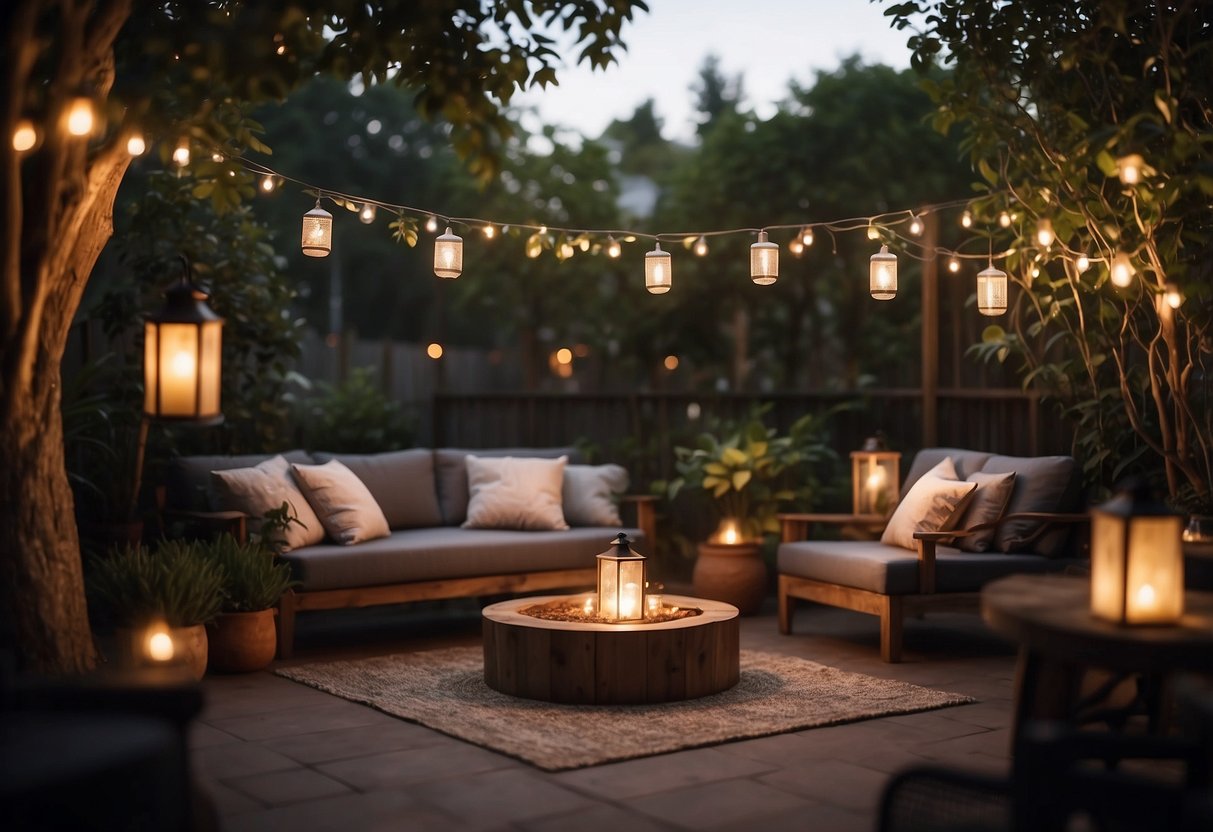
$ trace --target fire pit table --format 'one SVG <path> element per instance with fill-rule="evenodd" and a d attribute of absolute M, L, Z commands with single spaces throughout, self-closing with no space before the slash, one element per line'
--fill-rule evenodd
<path fill-rule="evenodd" d="M 685 609 L 697 608 L 701 614 L 670 620 L 622 624 L 577 620 L 550 620 L 519 611 L 574 599 L 551 596 L 514 599 L 487 606 L 483 611 L 484 680 L 489 687 L 509 695 L 558 703 L 602 705 L 656 703 L 693 699 L 733 688 L 739 678 L 739 615 L 737 607 L 719 601 L 666 595 L 663 603 Z"/>

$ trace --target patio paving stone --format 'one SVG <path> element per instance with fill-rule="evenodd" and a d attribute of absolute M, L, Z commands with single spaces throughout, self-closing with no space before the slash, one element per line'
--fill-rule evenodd
<path fill-rule="evenodd" d="M 344 784 L 311 769 L 291 769 L 283 771 L 226 779 L 226 785 L 250 796 L 264 804 L 274 806 L 313 800 L 346 793 L 351 790 Z"/>

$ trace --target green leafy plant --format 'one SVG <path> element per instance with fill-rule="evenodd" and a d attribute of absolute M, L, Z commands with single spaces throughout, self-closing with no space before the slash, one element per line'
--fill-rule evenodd
<path fill-rule="evenodd" d="M 411 447 L 414 440 L 413 428 L 399 404 L 386 396 L 375 383 L 373 368 L 356 368 L 344 383 L 337 386 L 321 383 L 317 384 L 318 395 L 306 399 L 300 417 L 307 447 L 350 453 L 367 453 Z"/>
<path fill-rule="evenodd" d="M 763 417 L 770 406 L 759 407 L 737 422 L 721 422 L 714 429 L 700 433 L 692 447 L 674 447 L 676 479 L 654 483 L 654 489 L 672 501 L 682 492 L 699 491 L 710 497 L 718 518 L 735 518 L 741 525 L 743 537 L 751 539 L 779 532 L 777 513 L 782 510 L 806 509 L 818 488 L 814 467 L 832 458 L 835 453 L 824 443 L 826 422 L 832 412 L 806 415 L 795 422 L 784 436 L 764 424 Z"/>
<path fill-rule="evenodd" d="M 114 549 L 105 556 L 94 560 L 86 577 L 86 586 L 94 607 L 115 625 L 130 627 L 143 626 L 155 621 L 162 621 L 170 627 L 183 627 L 206 623 L 220 612 L 224 573 L 221 564 L 202 556 L 191 542 L 184 541 L 162 541 L 154 553 L 145 546 L 126 546 Z"/>
<path fill-rule="evenodd" d="M 229 534 L 223 534 L 211 540 L 200 541 L 195 544 L 200 555 L 220 567 L 223 573 L 222 592 L 222 609 L 226 612 L 250 612 L 274 607 L 283 594 L 298 582 L 292 580 L 289 564 L 277 559 L 274 554 L 258 542 L 240 542 Z"/>
<path fill-rule="evenodd" d="M 285 547 L 286 543 L 286 533 L 291 525 L 297 525 L 306 530 L 309 527 L 300 520 L 294 507 L 290 502 L 284 501 L 279 507 L 267 510 L 264 514 L 259 530 L 256 536 L 258 542 L 262 545 L 269 548 L 275 555 L 280 555 Z"/>

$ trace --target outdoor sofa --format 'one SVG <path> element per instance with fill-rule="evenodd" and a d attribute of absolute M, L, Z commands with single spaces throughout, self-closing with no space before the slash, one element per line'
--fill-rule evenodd
<path fill-rule="evenodd" d="M 341 544 L 331 534 L 282 553 L 300 586 L 284 595 L 277 609 L 278 657 L 291 656 L 296 614 L 301 611 L 372 606 L 415 601 L 594 587 L 596 580 L 596 554 L 606 550 L 617 533 L 625 532 L 642 554 L 656 537 L 653 497 L 619 495 L 627 486 L 627 473 L 618 466 L 584 466 L 575 448 L 525 448 L 474 450 L 444 448 L 407 450 L 361 455 L 290 451 L 278 456 L 185 456 L 171 462 L 161 500 L 165 516 L 227 526 L 241 536 L 254 515 L 233 508 L 224 484 L 256 467 L 291 465 L 296 477 L 302 471 L 323 471 L 323 464 L 336 459 L 366 487 L 387 523 L 384 536 Z M 569 528 L 548 531 L 531 528 L 463 528 L 469 512 L 469 454 L 480 460 L 567 460 L 554 514 L 566 516 Z M 616 501 L 633 522 L 624 526 Z M 518 493 L 517 483 L 506 482 L 506 491 Z"/>
<path fill-rule="evenodd" d="M 782 634 L 790 634 L 795 602 L 805 600 L 879 616 L 881 659 L 893 663 L 901 660 L 904 618 L 932 611 L 976 611 L 981 588 L 988 582 L 1010 574 L 1058 572 L 1087 566 L 1084 510 L 1079 465 L 1069 456 L 1014 457 L 956 448 L 926 448 L 914 457 L 902 488 L 902 500 L 890 518 L 834 514 L 781 514 L 782 540 L 777 553 L 779 627 Z M 807 540 L 817 524 L 834 524 L 861 532 L 883 531 L 881 540 Z"/>

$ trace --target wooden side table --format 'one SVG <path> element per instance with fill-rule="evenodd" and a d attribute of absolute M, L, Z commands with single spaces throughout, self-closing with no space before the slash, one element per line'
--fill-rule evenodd
<path fill-rule="evenodd" d="M 1080 684 L 1087 669 L 1099 669 L 1122 675 L 1139 675 L 1155 693 L 1152 697 L 1155 706 L 1162 700 L 1159 691 L 1176 672 L 1213 673 L 1213 593 L 1188 591 L 1185 597 L 1185 615 L 1179 624 L 1171 626 L 1126 627 L 1095 618 L 1089 612 L 1090 579 L 1052 575 L 1017 575 L 993 581 L 981 593 L 982 616 L 991 629 L 1019 644 L 1014 731 L 1016 738 L 1025 720 L 1035 718 L 1082 721 L 1084 708 L 1098 707 L 1097 697 L 1085 703 L 1080 696 Z M 1108 694 L 1113 686 L 1110 682 L 1101 692 Z M 1152 722 L 1157 716 L 1157 706 L 1151 710 Z"/>

